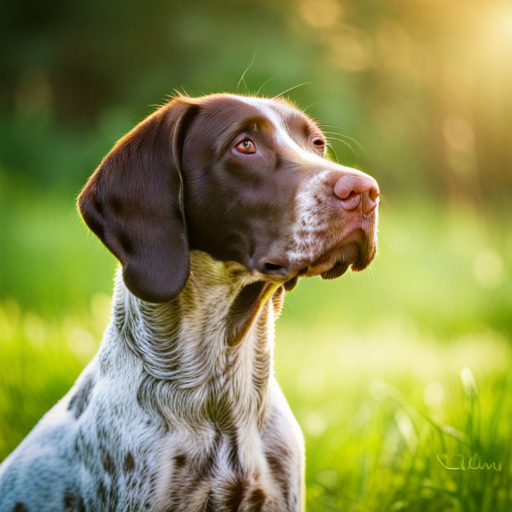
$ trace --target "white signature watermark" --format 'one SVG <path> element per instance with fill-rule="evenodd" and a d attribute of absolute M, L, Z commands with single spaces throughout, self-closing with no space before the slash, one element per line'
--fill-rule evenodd
<path fill-rule="evenodd" d="M 482 462 L 479 456 L 475 454 L 475 455 L 466 460 L 465 456 L 461 454 L 437 454 L 437 458 L 440 464 L 446 469 L 454 471 L 457 470 L 487 470 L 502 471 L 502 465 L 500 462 L 497 466 L 495 462 L 490 463 Z"/>

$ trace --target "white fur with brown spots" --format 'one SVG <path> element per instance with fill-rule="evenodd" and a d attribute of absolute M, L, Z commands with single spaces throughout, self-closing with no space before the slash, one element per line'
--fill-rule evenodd
<path fill-rule="evenodd" d="M 311 119 L 281 100 L 215 95 L 201 99 L 177 98 L 159 110 L 122 139 L 102 163 L 80 196 L 80 207 L 86 222 L 123 264 L 116 279 L 111 318 L 98 353 L 69 392 L 41 421 L 0 467 L 0 512 L 90 511 L 221 512 L 300 512 L 304 506 L 304 446 L 301 431 L 273 375 L 274 322 L 280 313 L 285 291 L 294 288 L 298 278 L 320 274 L 325 278 L 339 277 L 351 265 L 354 270 L 364 269 L 375 256 L 378 188 L 375 181 L 360 172 L 324 160 L 321 131 Z M 226 186 L 234 187 L 229 194 L 221 194 Z"/>

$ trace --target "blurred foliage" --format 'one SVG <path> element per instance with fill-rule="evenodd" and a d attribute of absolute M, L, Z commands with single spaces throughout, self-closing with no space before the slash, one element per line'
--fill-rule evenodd
<path fill-rule="evenodd" d="M 0 244 L 0 460 L 15 447 L 37 421 L 67 390 L 95 352 L 108 318 L 115 259 L 83 226 L 73 202 L 81 186 L 114 142 L 177 89 L 196 96 L 221 91 L 274 95 L 302 83 L 286 95 L 322 123 L 340 163 L 365 169 L 379 180 L 382 192 L 379 256 L 370 269 L 360 275 L 350 274 L 334 282 L 306 279 L 288 297 L 277 331 L 276 373 L 307 437 L 308 511 L 511 511 L 510 372 L 512 365 L 512 215 L 510 207 L 512 181 L 512 4 L 505 0 L 266 0 L 245 4 L 231 0 L 180 2 L 173 0 L 123 1 L 9 0 L 0 4 Z M 476 454 L 482 462 L 501 464 L 502 470 L 451 471 L 439 463 L 439 454 L 461 454 L 466 462 Z"/>
<path fill-rule="evenodd" d="M 321 121 L 333 126 L 336 153 L 343 162 L 365 168 L 378 178 L 386 195 L 428 193 L 436 198 L 468 203 L 481 210 L 509 197 L 512 183 L 512 94 L 512 5 L 507 0 L 364 0 L 335 0 L 261 1 L 247 5 L 231 0 L 184 2 L 169 0 L 88 2 L 20 0 L 3 2 L 0 7 L 0 115 L 0 163 L 8 173 L 27 176 L 38 186 L 64 184 L 76 191 L 112 143 L 176 88 L 194 95 L 236 90 L 239 79 L 254 57 L 254 64 L 245 77 L 250 91 L 271 95 L 303 82 L 311 83 L 290 93 L 293 99 Z M 353 145 L 354 155 L 345 144 Z"/>

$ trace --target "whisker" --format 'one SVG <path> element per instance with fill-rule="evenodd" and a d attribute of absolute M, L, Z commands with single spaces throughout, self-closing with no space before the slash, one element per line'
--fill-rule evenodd
<path fill-rule="evenodd" d="M 329 137 L 330 140 L 335 140 L 344 144 L 349 147 L 354 155 L 355 156 L 357 156 L 354 150 L 350 144 L 346 141 L 342 139 L 340 139 L 333 137 Z"/>
<path fill-rule="evenodd" d="M 293 90 L 299 87 L 309 84 L 311 84 L 311 82 L 306 82 L 299 84 L 292 87 L 273 97 L 275 98 L 272 99 L 276 99 Z"/>
<path fill-rule="evenodd" d="M 308 112 L 306 111 L 313 106 L 318 104 L 320 102 L 314 102 L 304 109 L 303 110 L 304 112 Z M 316 121 L 312 116 L 312 118 L 316 123 Z"/>
<path fill-rule="evenodd" d="M 249 90 L 244 78 L 246 74 L 252 66 L 254 62 L 255 58 L 255 51 L 254 53 L 251 62 L 247 68 L 246 68 L 241 77 L 237 85 L 237 89 L 236 91 L 238 95 L 239 88 L 241 83 L 243 82 L 246 90 L 246 93 L 249 94 Z"/>
<path fill-rule="evenodd" d="M 258 96 L 262 88 L 271 81 L 275 79 L 275 77 L 273 77 L 269 79 L 262 84 L 256 93 L 256 96 Z"/>
<path fill-rule="evenodd" d="M 344 137 L 344 135 L 340 133 L 331 131 L 322 130 L 323 135 L 324 134 L 328 134 L 328 136 L 333 136 L 333 135 L 341 137 Z"/>
<path fill-rule="evenodd" d="M 326 142 L 327 147 L 331 150 L 335 157 L 336 161 L 336 163 L 340 164 L 339 163 L 339 162 L 336 152 L 331 144 L 327 143 Z"/>
<path fill-rule="evenodd" d="M 353 142 L 367 155 L 367 153 L 364 147 L 357 140 L 346 135 L 335 132 L 328 131 L 324 131 L 322 132 L 326 134 L 337 135 L 346 139 L 347 139 Z M 335 140 L 339 140 L 341 139 L 337 139 Z M 333 138 L 334 140 L 334 137 L 330 137 Z"/>
<path fill-rule="evenodd" d="M 330 128 L 335 128 L 335 129 L 344 131 L 348 132 L 350 130 L 343 128 L 342 128 L 338 126 L 331 125 L 323 123 L 318 123 L 320 126 Z"/>

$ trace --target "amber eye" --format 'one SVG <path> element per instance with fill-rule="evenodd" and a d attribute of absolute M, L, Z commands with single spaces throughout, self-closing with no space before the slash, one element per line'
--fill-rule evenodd
<path fill-rule="evenodd" d="M 249 139 L 245 139 L 239 143 L 235 146 L 235 149 L 242 153 L 248 154 L 252 154 L 256 152 L 256 148 L 254 143 Z"/>
<path fill-rule="evenodd" d="M 313 141 L 314 146 L 318 148 L 323 150 L 325 147 L 325 142 L 323 139 L 319 138 L 315 138 Z"/>

